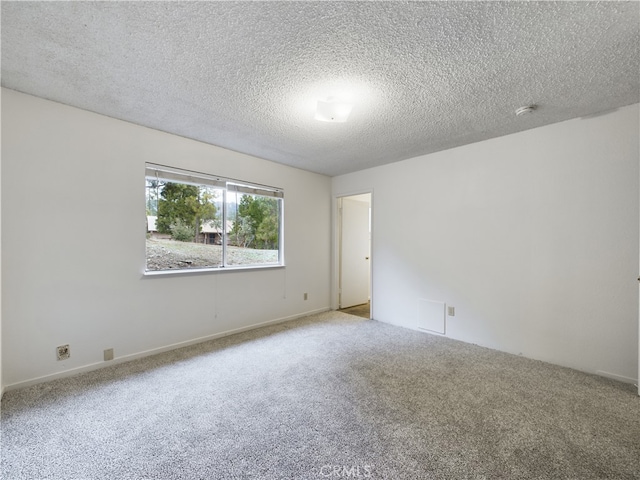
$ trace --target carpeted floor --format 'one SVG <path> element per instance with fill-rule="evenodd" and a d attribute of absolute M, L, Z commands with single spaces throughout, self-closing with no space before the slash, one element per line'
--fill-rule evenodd
<path fill-rule="evenodd" d="M 256 330 L 62 380 L 6 393 L 2 403 L 1 432 L 1 478 L 6 479 L 303 479 L 340 478 L 415 479 L 640 479 L 640 401 L 633 386 L 524 358 L 336 312 L 329 312 L 299 320 Z"/>

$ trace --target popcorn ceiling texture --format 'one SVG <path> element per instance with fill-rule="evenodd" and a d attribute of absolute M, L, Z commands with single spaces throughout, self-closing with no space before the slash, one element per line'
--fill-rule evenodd
<path fill-rule="evenodd" d="M 323 174 L 338 175 L 581 116 L 594 114 L 640 101 L 640 2 L 95 2 L 2 2 L 2 86 L 109 116 Z M 320 123 L 313 118 L 315 102 L 331 95 L 352 99 L 355 107 L 347 124 Z M 540 105 L 535 114 L 516 118 L 514 109 L 527 104 Z"/>

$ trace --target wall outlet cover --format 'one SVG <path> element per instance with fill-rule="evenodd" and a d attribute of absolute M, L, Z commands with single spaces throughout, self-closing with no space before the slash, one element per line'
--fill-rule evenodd
<path fill-rule="evenodd" d="M 56 347 L 56 356 L 58 361 L 63 360 L 70 358 L 70 345 L 68 344 Z"/>

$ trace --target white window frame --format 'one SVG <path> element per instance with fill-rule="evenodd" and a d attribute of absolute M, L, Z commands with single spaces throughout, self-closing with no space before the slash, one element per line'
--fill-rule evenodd
<path fill-rule="evenodd" d="M 168 166 L 151 163 L 145 163 L 145 183 L 147 178 L 152 178 L 177 183 L 199 186 L 210 186 L 221 189 L 223 193 L 222 204 L 222 263 L 218 266 L 183 268 L 160 270 L 147 270 L 147 261 L 145 248 L 144 275 L 149 276 L 173 274 L 190 274 L 197 273 L 277 268 L 285 267 L 284 256 L 284 192 L 282 188 L 264 185 Z M 228 236 L 227 225 L 227 192 L 237 192 L 279 199 L 278 206 L 279 229 L 278 234 L 278 259 L 276 263 L 236 265 L 227 265 L 227 240 Z"/>

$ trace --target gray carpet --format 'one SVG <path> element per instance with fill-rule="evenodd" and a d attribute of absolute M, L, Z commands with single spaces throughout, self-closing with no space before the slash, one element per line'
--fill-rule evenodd
<path fill-rule="evenodd" d="M 2 403 L 1 432 L 1 471 L 3 479 L 310 479 L 333 478 L 430 479 L 613 479 L 640 478 L 640 403 L 633 386 L 528 359 L 336 312 L 329 312 L 285 324 L 268 327 L 69 378 L 6 393 Z"/>

